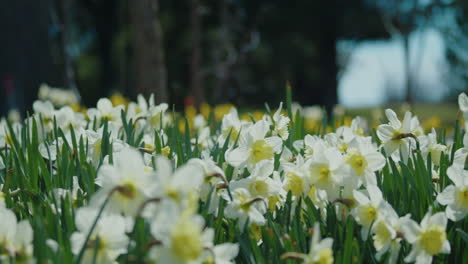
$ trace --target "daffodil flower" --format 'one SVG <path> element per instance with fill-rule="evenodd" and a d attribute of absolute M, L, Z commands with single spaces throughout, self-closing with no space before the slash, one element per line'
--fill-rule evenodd
<path fill-rule="evenodd" d="M 126 148 L 114 156 L 114 165 L 105 164 L 100 167 L 95 183 L 101 187 L 93 196 L 91 202 L 92 205 L 99 208 L 108 196 L 111 196 L 108 204 L 106 210 L 113 212 L 120 212 L 130 216 L 135 216 L 138 212 L 139 208 L 145 200 L 153 197 L 154 188 L 156 180 L 155 174 L 146 169 L 141 155 L 135 149 Z"/>
<path fill-rule="evenodd" d="M 451 179 L 454 184 L 447 186 L 442 192 L 438 194 L 437 199 L 438 202 L 443 205 L 447 205 L 445 212 L 448 219 L 455 221 L 463 220 L 465 216 L 468 215 L 468 171 L 462 167 L 456 166 L 450 166 L 447 171 L 447 176 Z"/>
<path fill-rule="evenodd" d="M 91 228 L 98 214 L 98 208 L 82 207 L 77 210 L 75 217 L 75 222 L 77 229 L 77 231 L 73 233 L 70 239 L 71 241 L 72 251 L 75 255 L 79 254 L 83 247 L 85 247 L 83 256 L 82 263 L 113 264 L 119 255 L 126 254 L 129 240 L 125 233 L 126 229 L 126 221 L 121 215 L 113 214 L 102 214 L 99 219 L 88 241 L 86 239 Z"/>
<path fill-rule="evenodd" d="M 363 240 L 367 240 L 371 226 L 380 217 L 385 214 L 385 211 L 388 210 L 389 204 L 382 198 L 382 193 L 378 187 L 374 185 L 367 185 L 367 191 L 369 196 L 367 196 L 361 191 L 353 190 L 354 197 L 358 205 L 350 212 L 361 226 L 361 237 Z"/>
<path fill-rule="evenodd" d="M 417 129 L 412 121 L 412 116 L 411 112 L 406 112 L 404 118 L 403 123 L 398 120 L 397 116 L 393 110 L 387 109 L 385 113 L 390 123 L 381 125 L 378 127 L 377 134 L 383 144 L 386 154 L 390 156 L 392 154 L 399 149 L 402 157 L 405 163 L 409 157 L 410 150 L 416 146 L 415 139 L 416 137 L 413 132 Z"/>
<path fill-rule="evenodd" d="M 444 213 L 440 212 L 433 215 L 431 214 L 431 210 L 429 210 L 422 220 L 420 226 L 414 221 L 408 218 L 403 220 L 402 221 L 401 227 L 403 231 L 405 239 L 412 245 L 412 249 L 408 256 L 405 258 L 405 262 L 416 262 L 416 264 L 428 264 L 432 262 L 433 256 L 442 253 L 446 254 L 450 253 L 450 245 L 448 240 L 446 231 L 447 219 Z"/>

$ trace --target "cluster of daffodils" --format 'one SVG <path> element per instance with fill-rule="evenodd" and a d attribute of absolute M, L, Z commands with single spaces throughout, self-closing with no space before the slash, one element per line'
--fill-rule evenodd
<path fill-rule="evenodd" d="M 272 257 L 276 261 L 292 259 L 306 263 L 346 263 L 355 260 L 395 263 L 404 262 L 428 263 L 461 260 L 468 226 L 468 173 L 465 169 L 468 153 L 468 127 L 458 129 L 453 137 L 437 134 L 435 129 L 426 135 L 417 117 L 407 111 L 401 120 L 391 108 L 385 111 L 387 122 L 370 132 L 365 119 L 355 117 L 349 126 L 342 126 L 327 134 L 307 134 L 306 123 L 299 117 L 287 116 L 281 103 L 276 111 L 266 113 L 259 118 L 244 119 L 234 107 L 217 120 L 195 112 L 191 121 L 170 110 L 167 104 L 155 104 L 153 95 L 148 99 L 138 95 L 137 102 L 130 102 L 126 105 L 115 105 L 107 98 L 100 99 L 95 107 L 79 113 L 69 106 L 57 108 L 48 100 L 35 101 L 31 115 L 22 122 L 0 121 L 0 260 L 18 263 L 191 263 L 256 263 Z M 318 110 L 294 107 L 304 120 L 306 115 L 318 115 Z M 468 114 L 468 96 L 461 94 L 459 101 L 461 111 Z M 50 90 L 41 88 L 43 94 Z"/>

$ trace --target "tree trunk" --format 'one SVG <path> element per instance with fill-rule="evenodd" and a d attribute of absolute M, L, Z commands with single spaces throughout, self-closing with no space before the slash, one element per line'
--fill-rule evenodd
<path fill-rule="evenodd" d="M 403 53 L 404 58 L 403 59 L 404 63 L 405 87 L 406 94 L 405 95 L 405 102 L 412 104 L 413 102 L 412 88 L 411 75 L 410 55 L 409 38 L 409 34 L 405 34 L 401 37 L 403 37 L 403 49 L 404 55 Z"/>
<path fill-rule="evenodd" d="M 73 0 L 62 0 L 63 24 L 62 38 L 63 42 L 63 52 L 65 68 L 65 79 L 66 87 L 74 92 L 79 101 L 80 99 L 80 95 L 77 88 L 76 83 L 74 67 L 72 58 L 69 53 L 69 48 L 72 43 L 70 32 L 71 34 L 72 18 L 70 11 L 77 7 L 74 5 Z"/>
<path fill-rule="evenodd" d="M 323 5 L 326 7 L 321 13 L 321 18 L 322 28 L 319 41 L 319 64 L 321 68 L 318 88 L 322 97 L 322 101 L 329 115 L 330 115 L 333 108 L 338 102 L 337 93 L 337 78 L 338 72 L 336 48 L 337 38 L 337 18 L 336 12 L 337 8 L 336 0 L 328 1 Z"/>
<path fill-rule="evenodd" d="M 167 79 L 167 75 L 164 58 L 163 33 L 159 19 L 159 9 L 157 0 L 130 0 L 131 17 L 133 36 L 132 40 L 134 65 L 136 79 L 135 82 L 135 91 L 142 94 L 147 97 L 154 92 L 156 103 L 168 102 Z"/>
<path fill-rule="evenodd" d="M 203 85 L 203 81 L 201 73 L 201 18 L 200 10 L 201 10 L 200 0 L 190 0 L 191 8 L 190 20 L 191 24 L 191 44 L 190 73 L 191 93 L 194 97 L 197 108 L 201 103 L 205 101 L 205 93 Z"/>

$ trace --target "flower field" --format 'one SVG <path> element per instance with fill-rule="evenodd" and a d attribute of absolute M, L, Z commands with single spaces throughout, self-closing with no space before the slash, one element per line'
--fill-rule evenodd
<path fill-rule="evenodd" d="M 359 116 L 349 120 L 335 118 L 329 119 L 319 110 L 308 110 L 292 104 L 289 88 L 286 103 L 273 110 L 266 103 L 264 112 L 241 113 L 231 106 L 217 112 L 202 106 L 199 114 L 193 107 L 181 115 L 164 104 L 156 105 L 152 97 L 118 105 L 105 98 L 99 100 L 96 107 L 81 111 L 79 107 L 55 106 L 49 101 L 36 101 L 33 106 L 34 112 L 22 121 L 1 120 L 0 127 L 0 263 L 197 263 L 214 264 L 241 263 L 306 263 L 310 264 L 345 263 L 468 263 L 468 172 L 465 168 L 468 154 L 468 129 L 461 116 L 468 120 L 468 97 L 464 94 L 459 95 L 459 118 L 451 127 L 426 130 L 410 111 L 401 116 L 388 108 L 380 124 L 371 124 Z M 313 120 L 309 116 L 321 117 Z"/>

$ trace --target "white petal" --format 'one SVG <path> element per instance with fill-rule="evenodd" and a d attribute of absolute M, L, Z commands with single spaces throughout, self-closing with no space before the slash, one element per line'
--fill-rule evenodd
<path fill-rule="evenodd" d="M 249 157 L 249 152 L 247 148 L 245 147 L 239 147 L 235 149 L 230 151 L 226 151 L 225 156 L 226 161 L 232 166 L 235 167 L 239 167 L 243 165 L 247 160 Z"/>
<path fill-rule="evenodd" d="M 281 152 L 282 145 L 282 141 L 283 142 L 281 138 L 277 136 L 273 136 L 265 139 L 266 142 L 273 146 L 273 149 L 275 153 L 277 153 Z"/>
<path fill-rule="evenodd" d="M 410 133 L 414 131 L 411 131 L 412 117 L 412 116 L 411 112 L 407 111 L 405 114 L 401 130 L 404 133 Z"/>
<path fill-rule="evenodd" d="M 354 197 L 359 204 L 362 205 L 370 203 L 370 202 L 369 198 L 365 196 L 362 192 L 355 190 L 353 190 L 353 193 Z"/>
<path fill-rule="evenodd" d="M 386 108 L 385 113 L 388 119 L 391 126 L 395 128 L 399 128 L 401 127 L 401 123 L 397 117 L 396 113 L 391 109 L 387 109 Z"/>
<path fill-rule="evenodd" d="M 214 247 L 214 252 L 217 258 L 216 262 L 217 264 L 219 260 L 230 261 L 237 257 L 239 251 L 239 247 L 238 244 L 230 243 L 224 243 Z M 228 263 L 230 262 L 225 262 Z"/>
<path fill-rule="evenodd" d="M 382 125 L 380 125 L 377 130 L 377 134 L 380 139 L 385 142 L 390 140 L 393 138 L 395 129 L 391 126 L 386 124 Z"/>
<path fill-rule="evenodd" d="M 408 218 L 404 218 L 402 219 L 401 220 L 401 228 L 404 234 L 406 240 L 411 244 L 417 241 L 421 230 L 419 226 L 414 220 Z"/>
<path fill-rule="evenodd" d="M 166 183 L 169 181 L 172 174 L 172 166 L 169 160 L 165 157 L 161 156 L 157 156 L 155 163 L 158 177 L 165 183 Z"/>
<path fill-rule="evenodd" d="M 186 190 L 199 187 L 203 182 L 203 171 L 197 166 L 187 164 L 180 167 L 174 172 L 174 173 L 172 182 L 175 187 L 179 187 L 187 189 Z"/>
<path fill-rule="evenodd" d="M 23 220 L 18 223 L 16 232 L 15 237 L 16 244 L 20 247 L 24 247 L 32 243 L 33 239 L 33 231 L 30 224 L 27 220 Z"/>
<path fill-rule="evenodd" d="M 447 219 L 444 212 L 439 212 L 430 217 L 429 222 L 431 224 L 433 224 L 444 227 L 445 228 L 447 224 Z"/>
<path fill-rule="evenodd" d="M 451 252 L 451 248 L 450 244 L 448 240 L 445 240 L 445 241 L 441 250 L 441 253 L 449 254 Z"/>
<path fill-rule="evenodd" d="M 0 206 L 0 217 L 1 221 L 0 228 L 0 241 L 12 241 L 15 235 L 16 230 L 17 226 L 17 219 L 15 214 L 10 210 L 6 208 L 1 208 Z"/>
<path fill-rule="evenodd" d="M 417 256 L 416 257 L 416 264 L 431 264 L 432 262 L 432 256 L 427 254 L 423 251 Z"/>
<path fill-rule="evenodd" d="M 456 186 L 462 186 L 463 184 L 464 171 L 463 167 L 454 166 L 450 166 L 447 170 L 447 176 L 454 182 Z"/>
<path fill-rule="evenodd" d="M 367 187 L 367 191 L 368 189 L 370 199 L 373 203 L 378 204 L 382 201 L 382 193 L 380 189 L 375 185 L 368 185 Z"/>
<path fill-rule="evenodd" d="M 453 185 L 449 185 L 440 193 L 438 194 L 437 199 L 438 202 L 443 205 L 447 205 L 453 203 L 455 199 L 455 186 Z"/>
<path fill-rule="evenodd" d="M 446 211 L 445 211 L 447 218 L 455 222 L 460 220 L 464 219 L 464 217 L 468 215 L 468 211 L 462 211 L 454 209 L 454 208 L 450 205 L 446 207 Z"/>
<path fill-rule="evenodd" d="M 381 169 L 385 166 L 386 162 L 385 158 L 384 157 L 381 153 L 375 152 L 373 153 L 368 153 L 370 154 L 366 155 L 366 159 L 368 163 L 369 168 L 373 171 L 377 171 Z"/>

